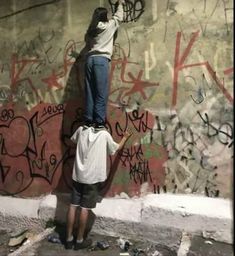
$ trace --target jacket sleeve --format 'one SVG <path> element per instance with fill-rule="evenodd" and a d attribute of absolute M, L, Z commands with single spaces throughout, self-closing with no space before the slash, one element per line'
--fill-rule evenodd
<path fill-rule="evenodd" d="M 124 17 L 124 15 L 123 4 L 119 4 L 117 8 L 117 10 L 114 14 L 112 18 L 115 22 L 118 27 L 119 24 L 118 23 L 123 21 Z"/>

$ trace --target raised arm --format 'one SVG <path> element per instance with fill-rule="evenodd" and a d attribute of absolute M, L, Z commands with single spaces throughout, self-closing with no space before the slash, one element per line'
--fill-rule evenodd
<path fill-rule="evenodd" d="M 118 0 L 118 4 L 117 11 L 114 13 L 113 18 L 114 19 L 120 22 L 123 21 L 124 17 L 123 5 L 125 2 L 125 0 Z"/>

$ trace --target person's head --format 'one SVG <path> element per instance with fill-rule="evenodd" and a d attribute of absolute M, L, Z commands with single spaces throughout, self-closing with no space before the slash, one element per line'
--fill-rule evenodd
<path fill-rule="evenodd" d="M 95 9 L 93 13 L 92 20 L 90 24 L 88 29 L 87 34 L 89 34 L 89 36 L 94 37 L 99 33 L 99 30 L 97 28 L 98 23 L 101 22 L 108 22 L 108 10 L 106 8 L 102 7 L 99 7 Z"/>
<path fill-rule="evenodd" d="M 107 22 L 108 20 L 108 10 L 106 8 L 102 7 L 99 7 L 94 10 L 94 11 L 92 20 L 100 22 L 100 21 L 103 22 Z"/>

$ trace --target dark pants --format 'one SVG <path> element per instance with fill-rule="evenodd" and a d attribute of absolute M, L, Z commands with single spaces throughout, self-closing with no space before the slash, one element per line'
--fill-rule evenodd
<path fill-rule="evenodd" d="M 106 118 L 106 110 L 108 98 L 108 88 L 109 66 L 109 59 L 105 57 L 99 56 L 89 56 L 86 63 L 85 70 L 85 88 L 86 98 L 85 119 L 90 122 L 104 123 Z"/>

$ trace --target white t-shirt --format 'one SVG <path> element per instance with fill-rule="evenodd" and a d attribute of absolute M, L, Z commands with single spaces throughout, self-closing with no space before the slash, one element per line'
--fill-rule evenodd
<path fill-rule="evenodd" d="M 81 126 L 75 132 L 71 138 L 72 141 L 77 144 L 75 160 L 73 168 L 72 179 L 78 182 L 88 184 L 92 184 L 105 181 L 107 178 L 107 154 L 113 155 L 117 150 L 119 146 L 113 139 L 111 135 L 106 130 L 102 130 L 96 133 L 93 127 L 85 129 Z"/>

